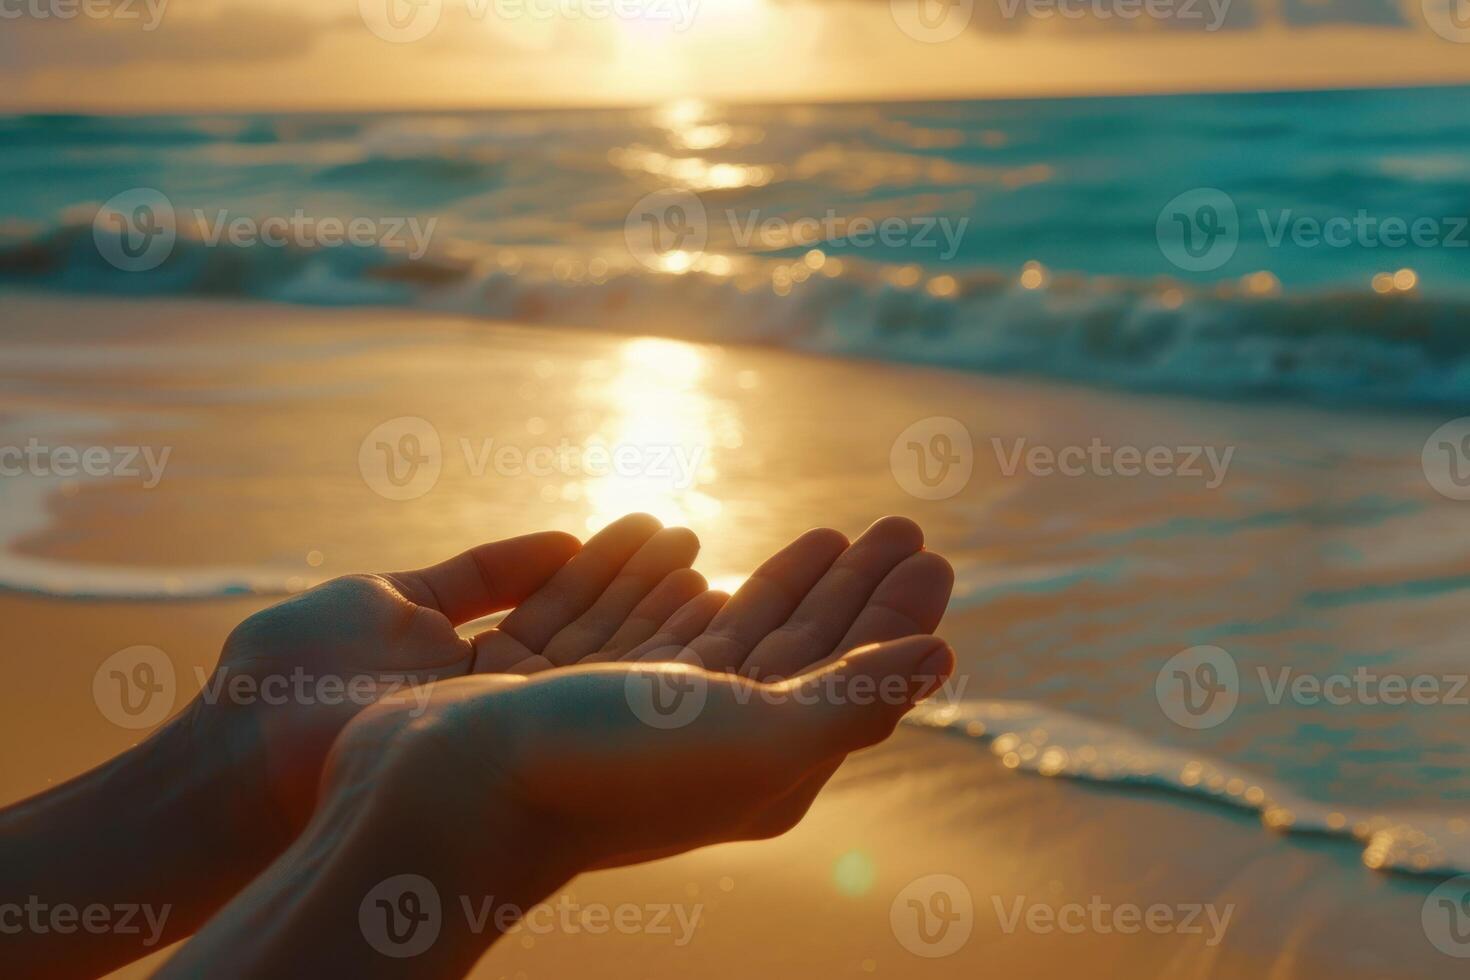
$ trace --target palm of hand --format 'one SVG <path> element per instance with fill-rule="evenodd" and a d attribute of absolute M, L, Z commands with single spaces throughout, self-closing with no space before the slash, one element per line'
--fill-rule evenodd
<path fill-rule="evenodd" d="M 721 601 L 690 568 L 698 543 L 687 529 L 663 529 L 654 518 L 634 514 L 608 527 L 582 548 L 573 537 L 552 531 L 483 545 L 440 564 L 412 572 L 348 576 L 331 581 L 248 618 L 227 639 L 216 676 L 206 687 L 236 737 L 254 748 L 248 755 L 265 759 L 262 780 L 290 828 L 299 828 L 312 809 L 323 759 L 342 727 L 367 706 L 382 702 L 402 707 L 421 705 L 431 682 L 486 670 L 486 654 L 500 658 L 495 672 L 524 675 L 551 668 L 552 662 L 575 663 L 595 655 L 607 656 L 655 627 L 694 596 L 706 604 Z M 499 626 L 464 639 L 455 627 L 513 606 L 516 610 Z M 547 654 L 529 652 L 528 641 Z"/>
<path fill-rule="evenodd" d="M 845 716 L 779 708 L 754 695 L 780 690 L 779 677 L 802 675 L 785 686 L 807 683 L 856 647 L 934 630 L 948 600 L 953 575 L 944 559 L 922 550 L 920 531 L 910 521 L 890 519 L 877 523 L 852 546 L 836 531 L 810 531 L 764 564 L 732 599 L 707 590 L 686 571 L 639 575 L 641 590 L 627 576 L 648 544 L 617 570 L 601 559 L 597 577 L 586 559 L 607 547 L 600 534 L 546 588 L 517 608 L 500 626 L 474 639 L 476 672 L 542 674 L 526 683 L 481 676 L 439 684 L 428 706 L 428 751 L 411 751 L 410 797 L 474 821 L 504 793 L 519 799 L 530 813 L 555 813 L 562 827 L 589 820 L 589 860 L 606 865 L 649 859 L 717 840 L 765 836 L 785 830 L 800 817 L 848 751 L 884 737 L 910 702 Z M 625 686 L 636 673 L 671 669 L 614 666 L 610 662 L 678 661 L 706 669 L 672 668 L 698 678 L 708 704 L 691 727 L 663 733 L 636 720 Z M 379 759 L 399 736 L 407 712 L 383 708 L 339 743 L 337 762 L 353 770 L 353 757 Z M 876 667 L 907 677 L 914 663 L 939 644 L 920 640 L 897 652 L 885 648 Z M 602 582 L 573 602 L 567 582 Z"/>
<path fill-rule="evenodd" d="M 384 757 L 387 742 L 397 750 L 396 768 L 372 775 L 402 807 L 417 808 L 427 826 L 448 816 L 454 824 L 497 828 L 541 859 L 561 863 L 564 873 L 636 863 L 714 843 L 772 837 L 792 828 L 806 812 L 823 784 L 849 752 L 884 740 L 909 708 L 949 674 L 953 655 L 933 636 L 917 636 L 865 647 L 783 682 L 770 683 L 673 663 L 588 665 L 525 679 L 500 676 L 468 677 L 440 685 L 412 735 L 404 732 L 403 718 L 366 718 L 343 736 L 337 760 L 345 771 Z M 671 683 L 698 688 L 698 709 L 672 730 L 650 724 L 636 706 L 643 686 Z M 876 691 L 887 686 L 889 696 L 823 698 L 823 691 Z"/>

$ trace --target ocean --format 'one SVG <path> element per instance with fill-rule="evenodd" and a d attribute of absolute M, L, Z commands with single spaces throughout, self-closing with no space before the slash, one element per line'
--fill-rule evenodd
<path fill-rule="evenodd" d="M 1470 335 L 1462 326 L 1470 291 L 1469 131 L 1460 88 L 914 104 L 727 106 L 688 100 L 655 109 L 136 117 L 14 116 L 0 119 L 0 279 L 73 292 L 233 296 L 297 303 L 403 305 L 553 325 L 584 325 L 1000 372 L 1016 372 L 1218 397 L 1275 396 L 1339 404 L 1470 405 Z"/>

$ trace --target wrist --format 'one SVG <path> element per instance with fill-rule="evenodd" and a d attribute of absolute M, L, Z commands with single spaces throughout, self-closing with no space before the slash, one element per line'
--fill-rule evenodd
<path fill-rule="evenodd" d="M 308 826 L 287 850 L 168 964 L 159 977 L 210 975 L 221 977 L 291 974 L 339 974 L 363 977 L 448 977 L 465 975 L 488 947 L 528 909 L 541 902 L 565 881 L 543 857 L 539 846 L 490 813 L 471 821 L 452 809 L 434 813 L 404 796 L 411 788 L 391 761 L 369 773 L 365 765 L 349 779 L 336 772 Z M 446 813 L 461 819 L 446 824 Z"/>
<path fill-rule="evenodd" d="M 143 910 L 153 926 L 146 930 L 63 931 L 37 928 L 7 940 L 7 966 L 18 975 L 100 974 L 174 941 L 197 927 L 271 861 L 283 843 L 260 824 L 252 793 L 228 762 L 228 740 L 191 707 L 129 751 L 80 776 L 0 812 L 0 865 L 5 867 L 8 887 L 51 907 L 114 908 L 127 904 Z"/>
<path fill-rule="evenodd" d="M 370 756 L 358 752 L 350 765 L 330 764 L 320 811 L 326 820 L 333 812 L 354 811 L 363 817 L 357 829 L 363 838 L 410 848 L 426 869 L 456 891 L 483 883 L 485 869 L 494 869 L 496 883 L 502 890 L 513 888 L 517 894 L 551 893 L 585 868 L 566 837 L 546 817 L 527 805 L 515 778 L 493 762 L 494 748 L 484 746 L 469 754 L 441 739 L 433 726 L 400 733 Z"/>
<path fill-rule="evenodd" d="M 158 737 L 167 747 L 167 758 L 177 760 L 161 778 L 182 779 L 181 806 L 211 851 L 252 875 L 267 865 L 290 844 L 295 832 L 272 796 L 265 743 L 259 726 L 244 712 L 221 710 L 220 706 L 197 699 L 159 731 Z"/>

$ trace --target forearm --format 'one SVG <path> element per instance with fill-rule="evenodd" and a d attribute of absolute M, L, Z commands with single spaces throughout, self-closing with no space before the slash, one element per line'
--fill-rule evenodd
<path fill-rule="evenodd" d="M 372 786 L 333 795 L 325 802 L 301 837 L 182 949 L 158 974 L 159 978 L 209 977 L 326 976 L 435 978 L 464 976 L 495 940 L 518 921 L 522 912 L 545 899 L 570 877 L 537 862 L 535 852 L 508 827 L 444 827 L 441 816 L 416 814 L 411 803 Z M 494 909 L 489 911 L 475 896 L 493 896 Z"/>
<path fill-rule="evenodd" d="M 236 748 L 224 732 L 205 725 L 193 707 L 128 752 L 67 783 L 0 811 L 0 921 L 7 975 L 94 976 L 131 961 L 192 932 L 263 868 L 287 842 L 282 828 L 273 827 L 267 809 L 259 804 L 259 789 L 231 763 Z"/>

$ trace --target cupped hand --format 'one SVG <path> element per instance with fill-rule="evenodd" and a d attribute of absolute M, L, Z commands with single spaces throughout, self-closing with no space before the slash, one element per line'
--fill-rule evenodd
<path fill-rule="evenodd" d="M 671 629 L 657 634 L 635 651 L 634 658 L 642 660 L 672 659 L 717 671 L 731 671 L 756 680 L 778 680 L 830 661 L 859 646 L 914 634 L 933 633 L 947 607 L 953 584 L 953 571 L 945 558 L 925 550 L 922 529 L 908 518 L 890 516 L 876 522 L 850 544 L 841 533 L 825 527 L 808 531 L 760 566 L 727 603 L 696 629 L 682 635 Z"/>
<path fill-rule="evenodd" d="M 883 741 L 911 706 L 943 682 L 953 669 L 953 654 L 940 639 L 920 635 L 860 648 L 782 681 L 761 682 L 740 674 L 666 662 L 584 665 L 528 677 L 472 676 L 439 683 L 422 713 L 382 704 L 354 719 L 334 747 L 325 782 L 327 799 L 363 799 L 391 815 L 385 824 L 405 829 L 399 841 L 386 842 L 410 855 L 425 836 L 450 827 L 469 871 L 483 849 L 505 859 L 504 837 L 515 840 L 514 859 L 555 866 L 562 878 L 590 868 L 627 864 L 721 842 L 771 837 L 792 827 L 805 813 L 815 789 L 849 752 Z M 658 691 L 676 691 L 686 702 L 670 718 L 648 710 Z"/>
<path fill-rule="evenodd" d="M 935 629 L 948 598 L 953 576 L 945 560 L 924 550 L 918 526 L 900 517 L 878 521 L 852 545 L 833 529 L 810 530 L 761 566 L 732 598 L 708 586 L 691 567 L 699 542 L 687 528 L 665 528 L 649 515 L 633 514 L 610 524 L 581 547 L 573 536 L 550 531 L 481 545 L 442 563 L 415 571 L 337 578 L 249 618 L 228 638 L 216 674 L 205 687 L 211 703 L 196 703 L 193 717 L 208 719 L 208 736 L 217 741 L 219 722 L 241 763 L 255 767 L 286 835 L 300 829 L 315 803 L 323 760 L 338 732 L 370 703 L 420 707 L 431 682 L 475 673 L 528 675 L 589 662 L 678 660 L 766 681 L 827 661 L 859 645 Z M 467 640 L 455 628 L 504 609 L 513 610 L 498 624 Z M 243 700 L 230 687 L 242 676 L 250 682 Z M 806 790 L 813 794 L 830 773 L 816 773 Z"/>
<path fill-rule="evenodd" d="M 341 773 L 361 772 L 366 761 L 405 757 L 426 787 L 405 796 L 451 812 L 489 806 L 508 783 L 527 811 L 554 816 L 555 827 L 593 813 L 597 827 L 583 868 L 647 861 L 716 840 L 768 836 L 795 825 L 850 750 L 885 736 L 918 695 L 932 690 L 952 669 L 952 653 L 931 635 L 948 602 L 954 574 L 944 558 L 923 550 L 922 532 L 909 520 L 892 517 L 878 521 L 853 543 L 829 528 L 809 531 L 763 564 L 731 599 L 714 592 L 700 592 L 656 627 L 654 616 L 632 616 L 576 647 L 578 669 L 544 672 L 526 682 L 504 677 L 471 678 L 437 685 L 423 725 L 406 712 L 383 710 L 365 719 L 339 743 Z M 477 637 L 477 665 L 563 663 L 555 650 L 535 657 L 530 601 L 508 616 L 496 635 Z M 660 823 L 711 802 L 714 807 L 705 821 Z M 888 692 L 856 689 L 880 676 L 890 681 Z"/>
<path fill-rule="evenodd" d="M 228 637 L 215 673 L 186 717 L 216 743 L 223 738 L 246 770 L 256 772 L 286 834 L 295 833 L 310 814 L 318 789 L 322 762 L 339 731 L 362 709 L 379 701 L 411 707 L 425 698 L 430 682 L 481 671 L 528 674 L 581 659 L 603 649 L 620 629 L 625 637 L 656 629 L 668 615 L 707 589 L 703 577 L 689 568 L 698 550 L 697 538 L 685 528 L 665 528 L 649 515 L 634 514 L 614 522 L 582 545 L 568 533 L 544 532 L 481 545 L 437 565 L 409 572 L 346 576 L 325 583 L 248 618 Z M 512 607 L 516 611 L 500 625 L 467 640 L 455 627 Z"/>
<path fill-rule="evenodd" d="M 859 647 L 907 636 L 931 634 L 939 625 L 953 589 L 954 571 L 944 557 L 924 549 L 923 530 L 908 518 L 889 516 L 875 522 L 851 544 L 839 531 L 828 528 L 811 529 L 761 565 L 728 601 L 710 605 L 697 598 L 647 640 L 627 651 L 591 655 L 586 662 L 614 659 L 630 662 L 672 661 L 771 683 L 831 663 Z M 846 756 L 838 753 L 817 765 L 785 793 L 780 812 L 799 820 Z M 620 856 L 619 861 L 651 860 L 679 851 L 656 847 L 644 854 Z"/>

